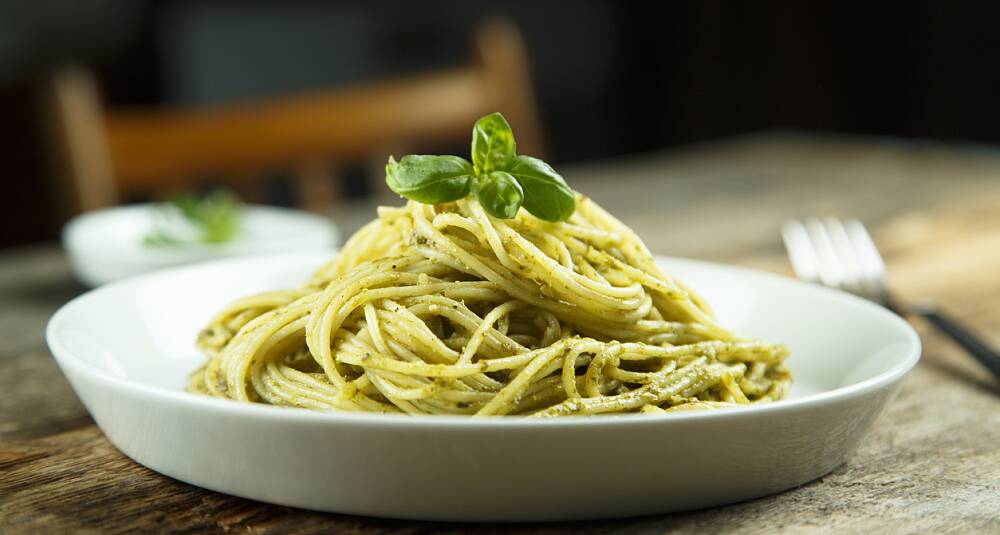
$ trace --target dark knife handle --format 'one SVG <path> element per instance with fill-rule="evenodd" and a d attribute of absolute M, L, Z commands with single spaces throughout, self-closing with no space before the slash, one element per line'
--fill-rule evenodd
<path fill-rule="evenodd" d="M 914 307 L 912 312 L 924 318 L 960 345 L 973 357 L 1000 379 L 1000 354 L 988 346 L 976 335 L 972 331 L 950 316 L 938 309 L 931 307 L 919 307 Z"/>

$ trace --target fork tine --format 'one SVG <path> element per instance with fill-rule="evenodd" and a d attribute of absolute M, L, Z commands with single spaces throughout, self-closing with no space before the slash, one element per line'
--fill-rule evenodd
<path fill-rule="evenodd" d="M 863 272 L 856 248 L 854 247 L 843 222 L 837 218 L 827 217 L 822 222 L 829 236 L 834 253 L 837 257 L 843 270 L 844 281 L 843 285 L 848 291 L 864 295 L 866 289 L 863 283 L 866 273 Z"/>
<path fill-rule="evenodd" d="M 785 221 L 781 229 L 781 235 L 793 270 L 798 278 L 813 282 L 819 282 L 819 259 L 803 223 L 797 219 L 792 218 Z"/>
<path fill-rule="evenodd" d="M 821 221 L 815 218 L 807 218 L 804 223 L 807 232 L 818 257 L 819 278 L 822 283 L 828 286 L 845 289 L 846 279 L 844 268 L 836 252 L 829 234 Z"/>
<path fill-rule="evenodd" d="M 845 230 L 856 252 L 860 269 L 863 274 L 864 285 L 868 286 L 867 290 L 883 297 L 886 290 L 886 269 L 885 264 L 869 233 L 860 221 L 853 219 L 845 222 Z"/>

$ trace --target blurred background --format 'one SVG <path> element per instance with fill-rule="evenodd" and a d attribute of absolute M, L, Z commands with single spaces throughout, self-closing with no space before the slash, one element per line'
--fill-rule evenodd
<path fill-rule="evenodd" d="M 916 1 L 903 4 L 871 2 L 723 2 L 718 0 L 653 3 L 583 0 L 570 3 L 538 0 L 449 2 L 98 0 L 79 1 L 1 0 L 0 5 L 0 150 L 5 195 L 0 195 L 0 248 L 57 238 L 61 225 L 74 213 L 207 183 L 225 184 L 250 200 L 300 206 L 377 195 L 386 154 L 418 151 L 466 154 L 470 120 L 498 108 L 513 124 L 521 152 L 543 156 L 556 166 L 639 153 L 761 130 L 784 129 L 1000 143 L 1000 33 L 996 29 L 999 4 Z"/>

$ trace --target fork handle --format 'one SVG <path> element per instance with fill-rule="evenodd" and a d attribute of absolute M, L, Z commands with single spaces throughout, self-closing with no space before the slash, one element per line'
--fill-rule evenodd
<path fill-rule="evenodd" d="M 919 306 L 914 308 L 913 312 L 926 319 L 941 331 L 949 336 L 978 361 L 1000 379 L 1000 355 L 988 346 L 976 335 L 969 329 L 947 314 L 933 307 Z"/>

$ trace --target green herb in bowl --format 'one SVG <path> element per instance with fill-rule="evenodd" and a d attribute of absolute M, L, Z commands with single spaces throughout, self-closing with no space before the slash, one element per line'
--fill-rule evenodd
<path fill-rule="evenodd" d="M 189 195 L 179 196 L 155 206 L 154 227 L 143 239 L 144 245 L 152 247 L 172 247 L 196 244 L 221 244 L 233 240 L 241 229 L 243 209 L 241 203 L 233 194 L 226 190 L 216 189 L 201 197 Z"/>

